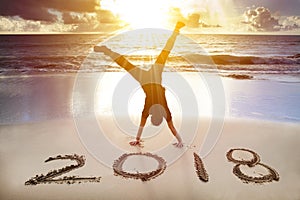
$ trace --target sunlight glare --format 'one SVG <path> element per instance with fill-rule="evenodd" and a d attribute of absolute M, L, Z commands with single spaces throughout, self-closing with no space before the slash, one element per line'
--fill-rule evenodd
<path fill-rule="evenodd" d="M 118 0 L 112 1 L 108 0 L 104 0 L 100 2 L 104 9 L 110 10 L 123 21 L 127 23 L 134 28 L 145 28 L 143 27 L 152 28 L 156 28 L 163 27 L 167 23 L 168 19 L 168 13 L 170 6 L 168 1 L 154 0 L 150 1 L 146 0 Z"/>
<path fill-rule="evenodd" d="M 200 14 L 200 22 L 213 25 L 223 25 L 227 24 L 227 16 L 233 15 L 233 0 L 150 0 L 101 0 L 101 8 L 109 10 L 116 16 L 124 23 L 129 25 L 133 28 L 170 28 L 178 20 L 182 20 L 188 23 L 189 17 L 192 13 Z"/>

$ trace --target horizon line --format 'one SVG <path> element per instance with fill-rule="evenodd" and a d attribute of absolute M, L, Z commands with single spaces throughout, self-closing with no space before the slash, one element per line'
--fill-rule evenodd
<path fill-rule="evenodd" d="M 187 35 L 191 35 L 195 34 L 204 35 L 276 35 L 281 36 L 279 35 L 285 36 L 283 35 L 292 36 L 300 36 L 300 31 L 299 33 L 295 32 L 189 32 L 185 31 L 187 32 L 182 31 L 184 32 L 180 34 Z M 112 35 L 117 34 L 115 33 L 119 31 L 105 32 L 96 32 L 93 31 L 89 32 L 0 32 L 0 36 L 3 35 L 90 35 Z"/>

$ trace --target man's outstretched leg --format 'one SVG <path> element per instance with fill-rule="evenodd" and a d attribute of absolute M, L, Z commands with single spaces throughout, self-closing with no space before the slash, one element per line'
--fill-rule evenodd
<path fill-rule="evenodd" d="M 124 56 L 118 53 L 113 51 L 105 46 L 95 46 L 94 49 L 95 52 L 101 52 L 108 56 L 113 60 L 121 67 L 131 74 L 137 81 L 141 81 L 138 79 L 140 79 L 141 69 L 140 69 L 127 60 Z"/>
<path fill-rule="evenodd" d="M 169 55 L 174 46 L 176 39 L 179 33 L 181 28 L 185 26 L 186 25 L 182 22 L 177 22 L 177 23 L 174 29 L 172 34 L 167 41 L 163 49 L 157 58 L 155 64 L 158 64 L 164 66 Z"/>
<path fill-rule="evenodd" d="M 135 66 L 131 63 L 122 55 L 118 53 L 113 51 L 105 46 L 95 46 L 94 49 L 95 52 L 101 52 L 108 56 L 113 60 L 121 67 L 125 69 L 127 71 L 129 71 L 135 68 Z"/>

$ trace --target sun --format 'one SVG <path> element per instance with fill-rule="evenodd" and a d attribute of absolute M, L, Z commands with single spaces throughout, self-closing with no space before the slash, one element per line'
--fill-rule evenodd
<path fill-rule="evenodd" d="M 169 1 L 159 0 L 114 0 L 115 1 L 109 0 L 101 0 L 101 7 L 107 9 L 111 11 L 123 21 L 127 23 L 134 28 L 154 28 L 163 27 L 167 24 L 168 20 L 168 14 L 170 6 Z"/>

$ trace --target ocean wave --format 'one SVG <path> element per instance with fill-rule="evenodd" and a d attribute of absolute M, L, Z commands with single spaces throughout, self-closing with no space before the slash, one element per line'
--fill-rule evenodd
<path fill-rule="evenodd" d="M 267 64 L 282 64 L 291 65 L 300 64 L 300 54 L 297 54 L 289 56 L 274 56 L 268 57 L 260 56 L 262 57 L 256 56 L 233 55 L 223 54 L 212 55 L 194 54 L 186 54 L 180 56 L 176 55 L 172 55 L 168 58 L 168 62 L 172 62 L 184 63 L 201 64 L 205 64 L 228 65 L 250 65 Z M 156 58 L 155 56 L 143 55 L 132 55 L 126 56 L 130 61 L 137 62 L 154 62 Z"/>
<path fill-rule="evenodd" d="M 289 56 L 278 56 L 268 57 L 228 55 L 211 55 L 195 54 L 173 55 L 171 54 L 166 63 L 165 71 L 170 72 L 174 71 L 185 72 L 191 72 L 196 71 L 229 74 L 279 74 L 300 74 L 300 54 L 297 54 Z M 91 72 L 124 71 L 108 57 L 95 54 L 89 56 L 83 55 L 29 55 L 21 57 L 9 56 L 2 56 L 3 59 L 0 60 L 0 74 L 13 73 L 48 72 L 73 72 L 79 70 L 89 72 Z M 151 65 L 155 62 L 157 56 L 141 55 L 127 55 L 128 60 L 140 67 Z"/>
<path fill-rule="evenodd" d="M 236 79 L 243 80 L 247 80 L 255 78 L 254 77 L 250 75 L 236 74 L 230 74 L 226 75 L 222 75 L 225 77 Z"/>
<path fill-rule="evenodd" d="M 296 54 L 291 56 L 278 56 L 266 57 L 260 56 L 262 57 L 254 56 L 249 56 L 227 55 L 208 55 L 192 54 L 188 54 L 184 56 L 182 56 L 193 63 L 202 64 L 209 64 L 213 63 L 219 65 L 244 65 L 273 64 L 282 64 L 293 65 L 300 64 L 300 54 Z"/>
<path fill-rule="evenodd" d="M 49 62 L 54 61 L 62 61 L 77 60 L 82 62 L 86 57 L 85 55 L 40 55 L 36 56 L 23 56 L 18 58 L 25 61 L 30 61 L 43 60 Z"/>
<path fill-rule="evenodd" d="M 8 70 L 8 72 L 10 68 L 11 70 L 20 69 L 33 69 L 37 68 L 58 69 L 70 68 L 71 65 L 73 69 L 74 68 L 80 68 L 81 63 L 85 60 L 85 56 L 77 55 L 39 55 L 35 56 L 29 55 L 31 56 L 19 56 L 21 57 L 13 56 L 2 56 L 3 59 L 0 60 L 0 71 L 3 70 Z"/>

